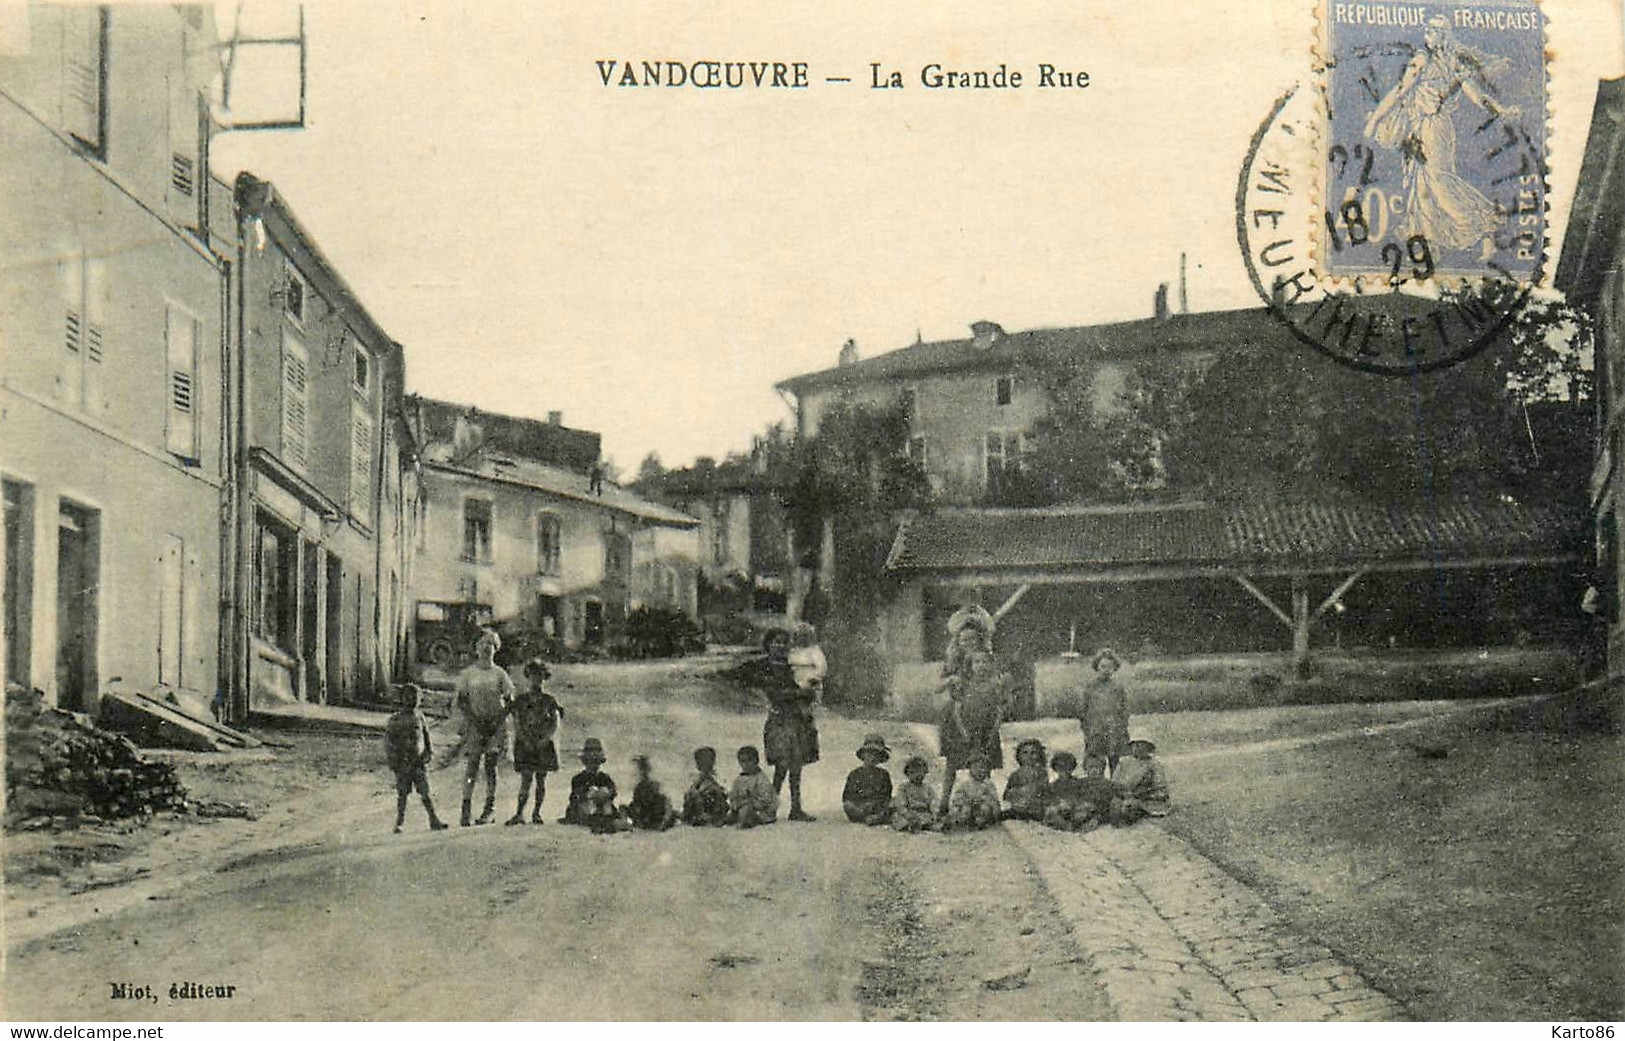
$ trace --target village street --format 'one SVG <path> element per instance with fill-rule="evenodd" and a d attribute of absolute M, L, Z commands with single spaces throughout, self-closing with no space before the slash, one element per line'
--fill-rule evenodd
<path fill-rule="evenodd" d="M 1357 967 L 1161 824 L 1073 836 L 1015 823 L 982 834 L 909 836 L 847 824 L 839 815 L 839 787 L 864 732 L 881 730 L 900 759 L 931 748 L 931 729 L 907 722 L 849 719 L 828 711 L 822 717 L 824 760 L 807 771 L 809 808 L 821 819 L 748 832 L 692 829 L 598 837 L 557 823 L 571 766 L 552 779 L 545 825 L 428 831 L 414 802 L 405 835 L 390 834 L 393 793 L 376 738 L 328 738 L 319 783 L 270 794 L 260 819 L 185 825 L 151 846 L 142 870 L 67 894 L 7 887 L 6 1016 L 13 1019 L 920 1019 L 1404 1019 L 1409 1010 Z M 631 755 L 648 752 L 668 793 L 680 796 L 693 746 L 731 747 L 760 740 L 760 712 L 663 666 L 578 668 L 559 692 L 567 708 L 565 748 L 597 735 L 608 745 L 610 770 L 629 788 Z M 1410 734 L 1478 708 L 1419 702 L 1295 709 L 1295 724 L 1266 742 L 1246 739 L 1249 713 L 1184 713 L 1146 719 L 1147 730 L 1192 746 L 1169 759 L 1177 771 L 1285 754 L 1348 736 L 1402 750 Z M 1049 720 L 1006 727 L 1006 743 L 1030 732 L 1064 745 L 1077 724 Z M 441 813 L 455 819 L 458 767 L 432 773 Z M 170 999 L 171 983 L 235 988 L 229 998 Z M 154 1003 L 112 997 L 115 983 L 152 988 Z M 503 771 L 498 821 L 510 810 L 515 778 Z M 1219 743 L 1197 748 L 1188 735 L 1201 728 Z M 243 767 L 274 779 L 279 763 Z"/>

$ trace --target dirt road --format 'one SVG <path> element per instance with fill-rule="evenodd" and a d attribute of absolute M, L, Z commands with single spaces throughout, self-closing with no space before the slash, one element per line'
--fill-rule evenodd
<path fill-rule="evenodd" d="M 333 778 L 298 829 L 265 830 L 262 844 L 238 842 L 217 869 L 166 890 L 163 865 L 139 887 L 87 893 L 52 911 L 69 924 L 11 947 L 5 966 L 5 1016 L 14 1020 L 79 1019 L 1093 1019 L 1107 1015 L 1102 996 L 1026 857 L 1005 833 L 909 836 L 851 825 L 839 817 L 839 787 L 868 725 L 828 716 L 822 725 L 825 761 L 808 770 L 808 807 L 822 819 L 751 831 L 679 829 L 669 833 L 596 836 L 566 826 L 483 827 L 428 834 L 415 804 L 409 834 L 390 835 L 393 793 L 383 772 Z M 631 754 L 649 753 L 669 794 L 681 794 L 691 748 L 710 743 L 723 752 L 760 740 L 760 714 L 607 684 L 560 691 L 569 713 L 561 749 L 599 735 L 629 789 Z M 442 813 L 454 819 L 456 770 L 432 774 Z M 172 983 L 233 989 L 228 998 L 170 998 Z M 901 758 L 917 740 L 906 725 L 880 726 Z M 150 988 L 153 1001 L 114 998 L 118 983 Z M 556 776 L 547 804 L 549 820 L 562 808 L 565 780 Z M 499 810 L 510 810 L 515 779 L 504 772 Z"/>

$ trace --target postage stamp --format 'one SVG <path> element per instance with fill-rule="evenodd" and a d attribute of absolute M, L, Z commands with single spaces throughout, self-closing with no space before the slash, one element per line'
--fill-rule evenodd
<path fill-rule="evenodd" d="M 1326 275 L 1375 276 L 1389 280 L 1447 275 L 1509 278 L 1529 283 L 1539 272 L 1545 237 L 1544 143 L 1546 104 L 1543 16 L 1534 0 L 1493 0 L 1487 3 L 1327 3 L 1323 20 L 1327 119 L 1324 155 L 1327 204 L 1322 221 L 1320 259 Z"/>

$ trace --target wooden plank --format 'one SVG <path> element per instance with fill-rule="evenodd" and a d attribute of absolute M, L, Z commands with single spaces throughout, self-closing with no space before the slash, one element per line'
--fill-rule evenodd
<path fill-rule="evenodd" d="M 1031 587 L 1031 583 L 1022 583 L 1014 592 L 998 609 L 994 611 L 992 616 L 996 622 L 1002 619 L 1008 612 L 1014 608 Z"/>
<path fill-rule="evenodd" d="M 1351 574 L 1340 584 L 1334 590 L 1319 606 L 1313 614 L 1313 618 L 1317 619 L 1339 601 L 1366 571 L 1362 569 Z"/>
<path fill-rule="evenodd" d="M 1292 617 L 1279 607 L 1275 602 L 1244 575 L 1237 574 L 1233 576 L 1237 582 L 1277 617 L 1284 624 L 1291 628 L 1294 623 Z"/>

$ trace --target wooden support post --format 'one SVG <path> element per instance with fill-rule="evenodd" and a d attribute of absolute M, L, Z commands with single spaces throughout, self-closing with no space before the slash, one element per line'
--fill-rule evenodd
<path fill-rule="evenodd" d="M 1012 594 L 992 615 L 995 622 L 1000 620 L 1010 611 L 1014 608 L 1031 587 L 1030 583 L 1022 583 Z"/>
<path fill-rule="evenodd" d="M 1310 617 L 1307 585 L 1304 576 L 1294 574 L 1291 579 L 1292 599 L 1292 618 L 1293 642 L 1291 666 L 1294 675 L 1301 679 L 1307 678 L 1309 662 L 1309 643 Z"/>
<path fill-rule="evenodd" d="M 1284 611 L 1266 594 L 1245 576 L 1238 574 L 1233 576 L 1240 585 L 1252 595 L 1283 623 L 1289 627 L 1293 626 L 1293 619 Z"/>
<path fill-rule="evenodd" d="M 1312 617 L 1317 619 L 1328 610 L 1332 608 L 1366 572 L 1363 568 L 1351 574 L 1328 595 L 1315 611 Z"/>

